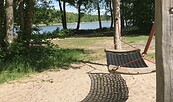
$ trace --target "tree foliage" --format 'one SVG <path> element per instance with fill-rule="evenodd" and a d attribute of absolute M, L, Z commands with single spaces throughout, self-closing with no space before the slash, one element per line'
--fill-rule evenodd
<path fill-rule="evenodd" d="M 121 17 L 123 21 L 122 21 L 125 26 L 127 27 L 132 26 L 137 28 L 139 32 L 143 32 L 145 33 L 150 31 L 152 24 L 154 21 L 154 0 L 144 0 L 146 1 L 142 0 L 121 0 Z"/>
<path fill-rule="evenodd" d="M 38 3 L 35 7 L 34 18 L 33 23 L 36 25 L 40 24 L 44 24 L 49 25 L 51 23 L 53 23 L 57 21 L 58 19 L 59 21 L 60 12 L 55 10 L 55 8 L 51 6 L 38 5 Z"/>

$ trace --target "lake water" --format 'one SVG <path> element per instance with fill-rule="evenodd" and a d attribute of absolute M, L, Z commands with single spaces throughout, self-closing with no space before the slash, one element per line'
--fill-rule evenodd
<path fill-rule="evenodd" d="M 87 22 L 85 23 L 81 23 L 80 25 L 80 29 L 79 27 L 80 30 L 85 29 L 95 29 L 99 28 L 99 22 Z M 41 26 L 39 27 L 43 30 L 40 32 L 51 32 L 57 29 L 57 28 L 62 29 L 63 28 L 62 25 L 54 26 L 55 25 L 51 26 Z M 110 27 L 111 23 L 110 21 L 106 22 L 102 22 L 102 27 Z M 77 24 L 67 24 L 67 28 L 70 29 L 68 28 L 75 29 L 77 25 Z"/>

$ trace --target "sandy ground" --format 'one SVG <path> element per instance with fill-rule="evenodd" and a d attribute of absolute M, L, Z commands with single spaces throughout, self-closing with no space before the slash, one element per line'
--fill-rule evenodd
<path fill-rule="evenodd" d="M 70 69 L 68 70 L 62 70 L 55 72 L 48 71 L 44 72 L 25 78 L 16 81 L 5 83 L 0 85 L 0 102 L 78 102 L 85 98 L 89 92 L 91 82 L 87 72 L 108 73 L 107 69 L 105 65 L 105 61 L 98 61 L 97 64 L 84 63 L 79 65 L 72 65 Z M 154 73 L 150 73 L 152 74 L 132 75 L 122 75 L 126 82 L 129 89 L 129 97 L 127 101 L 128 102 L 155 102 L 156 90 L 156 77 L 155 79 L 156 74 Z M 151 65 L 149 66 L 155 67 L 155 65 L 151 63 L 147 62 Z M 97 65 L 99 64 L 104 64 L 102 65 Z"/>

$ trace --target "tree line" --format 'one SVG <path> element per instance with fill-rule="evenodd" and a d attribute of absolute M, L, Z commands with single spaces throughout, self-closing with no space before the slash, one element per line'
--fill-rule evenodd
<path fill-rule="evenodd" d="M 55 24 L 55 25 L 57 24 L 61 24 L 62 20 L 61 21 L 60 11 L 59 11 L 55 9 L 49 9 L 43 8 L 45 9 L 40 8 L 36 8 L 35 13 L 35 18 L 32 20 L 34 20 L 33 23 L 37 25 L 37 24 L 39 25 L 40 24 L 44 24 L 48 25 Z M 89 14 L 82 14 L 81 21 L 79 22 L 94 22 L 98 21 L 97 15 Z M 70 12 L 66 12 L 67 17 L 66 19 L 67 23 L 76 23 L 78 18 L 78 14 L 76 13 Z M 101 21 L 109 21 L 111 20 L 109 15 L 105 16 L 106 15 L 101 15 Z"/>
<path fill-rule="evenodd" d="M 1 11 L 0 18 L 0 44 L 1 48 L 7 48 L 9 44 L 9 43 L 13 42 L 14 38 L 13 31 L 14 25 L 16 25 L 20 27 L 20 32 L 19 30 L 17 39 L 24 42 L 27 46 L 29 45 L 30 37 L 32 34 L 32 25 L 35 24 L 35 25 L 40 24 L 60 23 L 61 21 L 63 28 L 63 29 L 67 29 L 67 23 L 70 23 L 77 22 L 77 25 L 76 30 L 79 30 L 81 21 L 82 22 L 93 21 L 99 21 L 99 27 L 101 30 L 102 26 L 101 21 L 106 20 L 110 20 L 111 22 L 110 28 L 111 27 L 113 27 L 112 0 L 56 0 L 56 1 L 59 5 L 59 10 L 56 10 L 54 6 L 52 6 L 52 1 L 50 0 L 1 0 L 0 3 L 0 8 L 1 6 L 0 13 Z M 138 29 L 138 31 L 148 32 L 149 31 L 154 20 L 154 0 L 121 0 L 121 21 L 122 29 L 128 28 L 129 27 L 133 27 L 137 29 Z M 77 9 L 78 13 L 68 13 L 66 10 L 67 5 L 75 7 Z M 94 11 L 98 13 L 99 14 L 95 15 L 88 14 Z M 102 16 L 101 14 L 101 10 L 104 8 L 105 12 Z"/>

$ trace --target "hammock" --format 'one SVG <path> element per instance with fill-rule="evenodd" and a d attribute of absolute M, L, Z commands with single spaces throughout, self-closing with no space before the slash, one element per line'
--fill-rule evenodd
<path fill-rule="evenodd" d="M 126 102 L 126 101 L 128 98 L 129 91 L 126 83 L 122 76 L 120 74 L 106 73 L 89 73 L 89 76 L 91 80 L 91 85 L 90 90 L 88 94 L 81 102 Z"/>
<path fill-rule="evenodd" d="M 128 74 L 140 74 L 140 73 L 142 74 L 155 72 L 156 71 L 152 69 L 150 70 L 146 70 L 147 66 L 148 67 L 144 60 L 140 52 L 140 49 L 130 50 L 131 51 L 121 50 L 113 50 L 105 49 L 107 64 L 108 70 L 110 71 L 114 71 L 119 73 Z M 153 24 L 150 34 L 149 38 L 145 47 L 145 49 L 143 53 L 142 54 L 146 54 L 148 49 L 151 42 L 152 37 L 154 36 L 155 30 L 154 24 Z M 122 68 L 123 67 L 125 68 Z"/>
<path fill-rule="evenodd" d="M 123 67 L 139 68 L 144 67 L 148 67 L 144 61 L 140 53 L 140 49 L 133 50 L 129 51 L 125 51 L 111 50 L 105 49 L 107 61 L 107 65 L 110 66 L 108 65 L 113 65 Z"/>
<path fill-rule="evenodd" d="M 107 67 L 109 72 L 115 72 L 121 74 L 128 74 L 132 75 L 141 74 L 147 74 L 155 72 L 156 70 L 152 68 L 148 68 L 148 67 L 140 53 L 140 49 L 133 50 L 129 51 L 125 51 L 113 50 L 105 49 L 106 56 L 107 62 Z"/>

